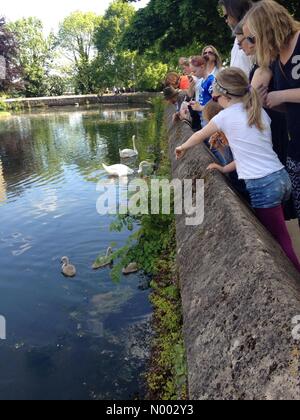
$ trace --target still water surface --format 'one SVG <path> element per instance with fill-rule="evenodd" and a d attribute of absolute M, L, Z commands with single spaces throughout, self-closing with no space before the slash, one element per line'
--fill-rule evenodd
<path fill-rule="evenodd" d="M 136 135 L 141 160 L 151 159 L 157 134 L 157 119 L 147 109 L 100 108 L 96 109 L 61 110 L 15 116 L 0 121 L 0 314 L 7 319 L 7 341 L 0 341 L 0 399 L 128 399 L 140 391 L 139 378 L 145 363 L 134 359 L 128 348 L 129 328 L 148 317 L 151 312 L 147 291 L 138 290 L 139 276 L 126 277 L 118 286 L 112 283 L 108 269 L 94 272 L 90 267 L 99 253 L 104 253 L 111 241 L 122 247 L 129 233 L 111 233 L 109 227 L 114 217 L 98 215 L 96 211 L 97 192 L 96 185 L 99 180 L 107 178 L 100 163 L 119 163 L 119 148 L 131 147 L 131 136 Z M 60 272 L 60 258 L 65 255 L 69 256 L 79 272 L 75 279 L 65 279 Z"/>

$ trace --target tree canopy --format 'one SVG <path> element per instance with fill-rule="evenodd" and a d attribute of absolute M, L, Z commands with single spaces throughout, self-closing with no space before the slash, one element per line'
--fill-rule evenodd
<path fill-rule="evenodd" d="M 132 4 L 140 0 L 113 0 L 102 17 L 90 12 L 73 12 L 60 23 L 58 33 L 45 36 L 43 25 L 39 19 L 32 17 L 5 24 L 4 19 L 0 19 L 0 54 L 0 58 L 5 65 L 5 79 L 0 79 L 0 90 L 7 94 L 14 94 L 18 89 L 21 95 L 29 96 L 59 95 L 64 93 L 73 92 L 82 94 L 97 93 L 107 88 L 124 87 L 145 90 L 159 90 L 163 79 L 168 70 L 176 70 L 179 57 L 200 54 L 203 47 L 212 44 L 218 48 L 224 58 L 228 58 L 233 41 L 231 32 L 218 11 L 218 0 L 150 0 L 146 7 L 136 11 Z M 294 16 L 300 20 L 300 0 L 277 0 L 287 7 Z"/>
<path fill-rule="evenodd" d="M 90 93 L 94 88 L 94 79 L 92 73 L 91 64 L 95 55 L 94 40 L 95 31 L 103 18 L 92 12 L 83 13 L 85 12 L 76 11 L 64 19 L 64 20 L 60 25 L 57 42 L 63 52 L 64 56 L 70 60 L 71 64 L 71 72 L 73 72 L 74 76 L 73 78 L 76 92 L 81 93 Z"/>
<path fill-rule="evenodd" d="M 166 52 L 170 52 L 183 47 L 187 47 L 194 42 L 200 43 L 201 45 L 212 44 L 216 46 L 222 54 L 227 54 L 232 44 L 230 30 L 224 23 L 218 12 L 218 0 L 150 0 L 147 6 L 137 12 L 130 26 L 124 35 L 123 42 L 124 47 L 143 53 L 148 49 L 156 45 L 161 53 Z M 279 0 L 296 18 L 300 19 L 300 5 L 299 0 Z M 126 2 L 137 1 L 135 0 L 123 0 Z"/>
<path fill-rule="evenodd" d="M 45 37 L 43 31 L 43 24 L 39 19 L 31 17 L 21 19 L 9 24 L 8 27 L 13 34 L 18 44 L 18 65 L 22 68 L 23 74 L 24 87 L 23 94 L 29 97 L 42 96 L 48 94 L 47 78 L 49 74 L 50 67 L 54 58 L 55 39 L 52 33 L 49 37 Z"/>

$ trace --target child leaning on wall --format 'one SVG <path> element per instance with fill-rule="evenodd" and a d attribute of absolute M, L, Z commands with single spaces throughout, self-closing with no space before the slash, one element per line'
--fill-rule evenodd
<path fill-rule="evenodd" d="M 218 74 L 213 88 L 213 97 L 224 110 L 215 116 L 204 129 L 196 133 L 185 143 L 176 149 L 176 159 L 182 159 L 188 150 L 203 142 L 219 131 L 224 132 L 227 137 L 235 159 L 232 163 L 224 167 L 214 163 L 209 166 L 209 170 L 217 170 L 225 174 L 236 170 L 240 180 L 244 180 L 251 200 L 251 204 L 261 222 L 270 232 L 281 246 L 283 250 L 300 273 L 300 264 L 294 249 L 284 218 L 283 203 L 289 199 L 292 191 L 291 181 L 287 172 L 273 149 L 271 127 L 271 121 L 267 113 L 263 110 L 261 100 L 256 90 L 249 85 L 249 81 L 244 72 L 237 68 L 229 68 Z"/>
<path fill-rule="evenodd" d="M 234 157 L 230 148 L 228 140 L 226 136 L 223 131 L 218 131 L 211 137 L 209 142 L 211 151 L 224 166 L 229 164 L 234 161 Z M 238 193 L 250 204 L 250 198 L 246 188 L 245 182 L 237 177 L 239 176 L 236 171 L 234 171 L 228 174 L 231 184 Z M 214 117 L 220 113 L 223 109 L 217 101 L 211 100 L 205 107 L 203 111 L 203 118 L 209 123 Z"/>

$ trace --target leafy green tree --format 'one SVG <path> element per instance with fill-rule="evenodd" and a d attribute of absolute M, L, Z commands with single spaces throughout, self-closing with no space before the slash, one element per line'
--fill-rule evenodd
<path fill-rule="evenodd" d="M 54 35 L 50 33 L 49 37 L 45 37 L 43 31 L 43 24 L 39 19 L 32 17 L 18 20 L 8 25 L 9 30 L 14 34 L 18 44 L 18 64 L 23 70 L 24 89 L 22 93 L 28 97 L 33 97 L 48 95 L 48 89 L 47 80 L 54 57 L 55 39 Z"/>
<path fill-rule="evenodd" d="M 102 18 L 91 12 L 85 13 L 78 11 L 68 16 L 60 25 L 58 37 L 58 42 L 66 58 L 70 60 L 73 66 L 75 73 L 75 88 L 77 92 L 82 94 L 91 93 L 94 89 L 93 67 L 92 66 L 93 60 L 95 56 L 94 39 L 95 30 L 101 22 Z"/>
<path fill-rule="evenodd" d="M 165 75 L 168 69 L 167 65 L 162 62 L 157 54 L 154 54 L 149 51 L 143 55 L 138 55 L 137 52 L 126 47 L 122 43 L 124 34 L 130 26 L 135 16 L 135 10 L 132 6 L 121 0 L 114 0 L 106 12 L 97 29 L 95 35 L 95 43 L 98 53 L 94 63 L 94 72 L 97 82 L 98 88 L 104 88 L 116 86 L 121 87 L 125 86 L 143 90 L 156 90 L 161 88 L 161 82 Z"/>
<path fill-rule="evenodd" d="M 51 74 L 48 79 L 48 94 L 51 96 L 61 96 L 66 93 L 68 86 L 68 79 L 65 77 L 59 75 L 53 74 Z"/>
<path fill-rule="evenodd" d="M 159 52 L 170 52 L 183 47 L 187 47 L 196 42 L 202 45 L 207 44 L 213 44 L 220 49 L 223 54 L 228 52 L 229 46 L 231 45 L 230 32 L 219 15 L 217 6 L 218 0 L 183 0 L 150 0 L 149 4 L 144 8 L 139 10 L 136 14 L 131 25 L 124 35 L 123 44 L 125 48 L 136 50 L 142 53 L 157 44 Z"/>
<path fill-rule="evenodd" d="M 136 71 L 135 75 L 136 79 L 136 84 L 137 88 L 141 91 L 160 91 L 162 88 L 162 83 L 169 69 L 168 65 L 154 59 L 152 60 L 146 55 L 139 57 L 137 54 L 136 61 Z"/>
<path fill-rule="evenodd" d="M 194 43 L 198 43 L 202 46 L 209 44 L 215 45 L 225 57 L 229 53 L 232 43 L 231 34 L 229 29 L 222 18 L 220 18 L 218 11 L 218 6 L 219 0 L 150 0 L 147 6 L 137 12 L 129 28 L 127 28 L 123 41 L 124 48 L 132 50 L 136 50 L 142 53 L 156 45 L 161 54 L 166 52 L 169 53 L 179 48 L 185 48 Z M 279 0 L 296 18 L 300 19 L 300 5 L 299 0 Z M 132 0 L 123 0 L 126 2 L 132 2 Z"/>
<path fill-rule="evenodd" d="M 110 6 L 106 12 L 97 29 L 94 36 L 95 43 L 98 53 L 97 59 L 95 61 L 94 66 L 96 71 L 98 86 L 102 88 L 107 87 L 111 87 L 115 85 L 122 86 L 125 84 L 132 84 L 135 53 L 131 52 L 121 46 L 121 42 L 124 32 L 131 22 L 135 13 L 135 9 L 122 1 L 116 0 Z"/>

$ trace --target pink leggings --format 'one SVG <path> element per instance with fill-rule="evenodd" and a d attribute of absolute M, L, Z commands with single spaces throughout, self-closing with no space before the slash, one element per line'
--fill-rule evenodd
<path fill-rule="evenodd" d="M 295 253 L 293 246 L 292 241 L 287 228 L 284 216 L 283 207 L 279 205 L 279 207 L 264 209 L 255 209 L 257 215 L 262 224 L 266 227 L 278 242 L 287 256 L 291 261 L 300 273 L 300 264 L 298 258 Z"/>

